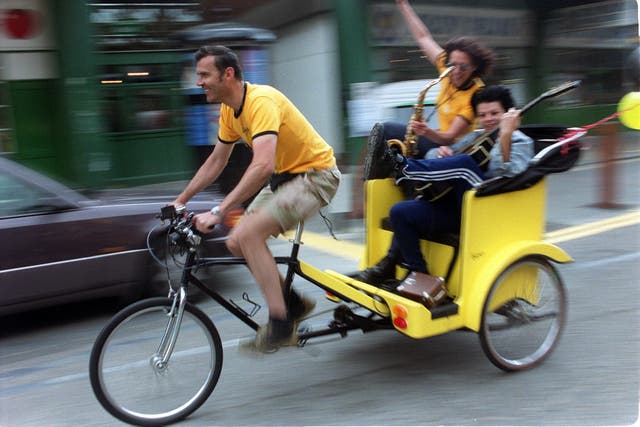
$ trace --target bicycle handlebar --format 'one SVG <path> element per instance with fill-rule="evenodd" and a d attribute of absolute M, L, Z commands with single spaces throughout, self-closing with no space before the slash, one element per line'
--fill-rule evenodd
<path fill-rule="evenodd" d="M 161 208 L 161 212 L 157 217 L 163 221 L 168 220 L 170 229 L 168 236 L 171 242 L 176 245 L 190 249 L 199 246 L 202 240 L 202 236 L 195 228 L 192 220 L 195 214 L 192 212 L 186 214 L 186 208 L 182 206 L 178 208 L 172 205 L 168 205 Z"/>

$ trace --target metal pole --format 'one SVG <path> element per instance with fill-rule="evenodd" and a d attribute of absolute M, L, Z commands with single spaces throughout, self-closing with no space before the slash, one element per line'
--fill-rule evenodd
<path fill-rule="evenodd" d="M 618 124 L 614 122 L 610 122 L 602 125 L 600 128 L 601 141 L 600 146 L 600 160 L 602 161 L 600 195 L 599 201 L 595 206 L 605 209 L 613 209 L 618 206 L 615 202 L 616 196 L 616 175 L 615 156 L 617 149 L 617 142 Z"/>

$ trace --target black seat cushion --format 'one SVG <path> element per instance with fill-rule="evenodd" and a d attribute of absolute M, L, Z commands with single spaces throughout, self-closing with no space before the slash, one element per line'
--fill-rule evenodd
<path fill-rule="evenodd" d="M 530 160 L 528 168 L 522 172 L 512 177 L 497 177 L 486 181 L 476 188 L 476 197 L 487 196 L 530 188 L 537 183 L 547 174 L 563 172 L 573 167 L 579 159 L 581 148 L 580 142 L 576 139 L 577 135 L 560 139 L 567 133 L 567 128 L 560 126 L 548 126 L 540 125 L 520 128 L 526 134 L 534 138 L 536 155 Z"/>

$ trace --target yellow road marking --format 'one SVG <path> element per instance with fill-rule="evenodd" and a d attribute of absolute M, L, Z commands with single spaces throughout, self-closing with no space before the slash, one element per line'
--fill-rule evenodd
<path fill-rule="evenodd" d="M 550 232 L 545 235 L 545 239 L 551 243 L 556 243 L 593 235 L 607 231 L 640 223 L 640 211 L 632 211 L 628 213 L 607 219 L 570 227 Z"/>
<path fill-rule="evenodd" d="M 628 213 L 607 219 L 565 228 L 551 232 L 545 234 L 544 239 L 551 243 L 557 243 L 581 238 L 640 223 L 640 210 L 636 210 Z M 303 241 L 305 245 L 332 255 L 357 261 L 361 259 L 362 253 L 364 249 L 364 245 L 343 240 L 336 240 L 331 237 L 321 234 L 309 231 L 305 231 L 303 235 Z M 287 233 L 284 238 L 292 238 L 294 233 Z"/>
<path fill-rule="evenodd" d="M 329 236 L 309 231 L 304 231 L 302 239 L 304 244 L 315 249 L 334 255 L 359 261 L 362 255 L 364 249 L 364 245 L 357 243 L 349 242 L 345 240 L 337 240 Z M 294 233 L 290 232 L 285 234 L 285 238 L 293 238 Z"/>

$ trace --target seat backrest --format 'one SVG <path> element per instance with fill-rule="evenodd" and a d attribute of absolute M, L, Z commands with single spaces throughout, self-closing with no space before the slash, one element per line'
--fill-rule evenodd
<path fill-rule="evenodd" d="M 365 181 L 365 249 L 361 263 L 361 268 L 369 267 L 373 265 L 383 257 L 386 253 L 391 241 L 391 233 L 385 232 L 382 227 L 383 219 L 387 217 L 392 206 L 403 199 L 403 195 L 399 187 L 395 185 L 394 180 L 390 178 L 385 179 L 378 179 Z"/>
<path fill-rule="evenodd" d="M 577 162 L 582 148 L 579 138 L 586 134 L 587 130 L 580 128 L 571 128 L 543 126 L 535 127 L 535 133 L 531 129 L 527 129 L 529 136 L 534 137 L 536 154 L 529 162 L 528 168 L 522 172 L 512 177 L 498 177 L 486 181 L 476 188 L 476 197 L 482 197 L 529 188 L 539 182 L 544 176 L 554 173 L 560 173 L 571 169 Z"/>

